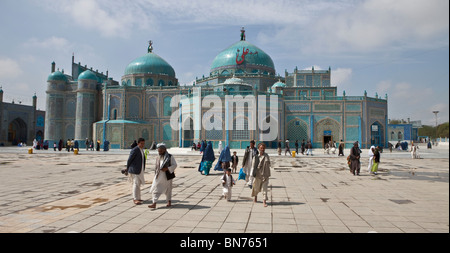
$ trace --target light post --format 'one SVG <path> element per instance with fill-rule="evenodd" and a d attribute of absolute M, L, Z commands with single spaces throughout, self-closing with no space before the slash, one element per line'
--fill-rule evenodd
<path fill-rule="evenodd" d="M 435 133 L 436 134 L 435 138 L 437 139 L 437 124 L 438 120 L 437 119 L 437 114 L 440 112 L 438 111 L 432 111 L 435 115 L 436 123 L 435 124 L 436 128 Z"/>

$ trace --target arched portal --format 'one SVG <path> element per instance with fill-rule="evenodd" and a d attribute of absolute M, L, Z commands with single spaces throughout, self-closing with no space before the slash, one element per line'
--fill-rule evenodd
<path fill-rule="evenodd" d="M 185 147 L 191 147 L 194 140 L 194 122 L 192 118 L 190 117 L 189 117 L 184 121 L 183 126 L 183 137 L 182 135 L 183 145 Z"/>
<path fill-rule="evenodd" d="M 377 121 L 373 123 L 370 128 L 371 134 L 371 145 L 378 146 L 384 146 L 384 140 L 383 136 L 384 130 L 382 124 Z"/>
<path fill-rule="evenodd" d="M 329 141 L 334 142 L 340 140 L 340 136 L 341 128 L 339 122 L 334 119 L 327 117 L 316 123 L 314 131 L 315 138 L 315 142 L 317 143 L 321 143 L 323 148 L 324 146 L 325 148 L 325 144 L 331 142 Z"/>
<path fill-rule="evenodd" d="M 16 145 L 20 142 L 26 143 L 27 141 L 27 126 L 25 122 L 25 121 L 20 118 L 17 118 L 10 122 L 10 123 L 8 127 L 8 142 L 12 142 L 12 145 Z"/>

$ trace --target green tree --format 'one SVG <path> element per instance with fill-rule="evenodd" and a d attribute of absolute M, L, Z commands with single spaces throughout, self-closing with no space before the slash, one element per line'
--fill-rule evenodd
<path fill-rule="evenodd" d="M 447 122 L 437 126 L 437 129 L 435 126 L 423 125 L 422 128 L 419 128 L 418 135 L 421 136 L 428 136 L 432 138 L 443 137 L 441 138 L 447 137 L 448 139 L 449 135 L 449 122 Z"/>

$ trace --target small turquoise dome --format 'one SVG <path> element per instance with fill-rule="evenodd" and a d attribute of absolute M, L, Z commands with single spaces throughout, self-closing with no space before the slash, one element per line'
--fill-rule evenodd
<path fill-rule="evenodd" d="M 58 70 L 54 72 L 49 75 L 47 81 L 63 81 L 67 82 L 68 80 L 66 76 L 61 72 Z"/>
<path fill-rule="evenodd" d="M 149 73 L 154 74 L 164 74 L 169 76 L 175 78 L 175 72 L 171 65 L 162 58 L 153 52 L 150 52 L 134 60 L 126 67 L 124 75 L 141 74 L 145 74 Z"/>
<path fill-rule="evenodd" d="M 237 78 L 233 76 L 232 78 L 226 79 L 224 83 L 222 84 L 237 84 L 248 85 L 246 84 L 245 84 L 243 80 L 239 78 Z"/>
<path fill-rule="evenodd" d="M 83 72 L 78 76 L 78 80 L 93 80 L 98 81 L 98 79 L 96 75 L 91 71 L 89 70 L 87 70 Z"/>
<path fill-rule="evenodd" d="M 286 87 L 286 84 L 280 81 L 276 82 L 276 83 L 272 85 L 272 88 L 281 87 Z"/>
<path fill-rule="evenodd" d="M 222 51 L 216 56 L 211 66 L 210 72 L 216 71 L 220 69 L 226 69 L 235 68 L 239 66 L 255 68 L 263 68 L 272 72 L 275 73 L 274 63 L 269 55 L 259 48 L 252 44 L 244 40 L 241 40 Z"/>
<path fill-rule="evenodd" d="M 273 84 L 271 88 L 271 90 L 274 94 L 275 93 L 278 87 L 286 87 L 286 84 L 282 82 L 279 79 L 279 81 Z M 282 89 L 281 91 L 281 95 L 283 93 Z"/>

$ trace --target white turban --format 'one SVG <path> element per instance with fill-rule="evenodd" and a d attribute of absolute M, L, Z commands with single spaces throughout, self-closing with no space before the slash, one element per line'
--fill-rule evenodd
<path fill-rule="evenodd" d="M 158 143 L 156 147 L 158 148 L 162 147 L 166 148 L 166 144 L 164 143 Z"/>

